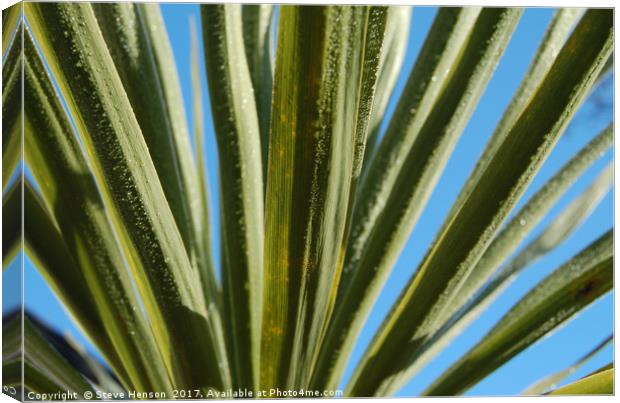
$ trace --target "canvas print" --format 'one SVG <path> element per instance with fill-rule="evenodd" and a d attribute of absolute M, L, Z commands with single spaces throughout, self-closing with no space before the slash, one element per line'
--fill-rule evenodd
<path fill-rule="evenodd" d="M 80 2 L 23 2 L 2 10 L 2 136 L 3 306 L 2 393 L 19 401 L 391 397 L 613 394 L 613 69 L 614 17 L 612 8 L 549 8 L 391 5 Z"/>

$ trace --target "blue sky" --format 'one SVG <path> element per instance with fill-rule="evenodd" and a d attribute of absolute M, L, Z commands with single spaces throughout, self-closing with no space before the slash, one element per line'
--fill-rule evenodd
<path fill-rule="evenodd" d="M 465 130 L 425 211 L 395 267 L 359 339 L 346 375 L 350 376 L 353 364 L 358 360 L 384 316 L 430 245 L 445 216 L 522 78 L 553 14 L 553 9 L 538 8 L 526 10 L 504 55 L 477 108 Z M 470 390 L 468 395 L 515 395 L 543 376 L 566 367 L 589 350 L 613 330 L 613 297 L 609 295 L 598 301 L 572 321 L 521 354 Z M 489 330 L 504 313 L 542 278 L 612 226 L 613 200 L 611 191 L 584 225 L 558 248 L 534 264 L 472 325 L 400 392 L 399 396 L 409 396 L 417 394 Z M 517 209 L 566 161 L 612 120 L 612 105 L 601 105 L 600 100 L 612 100 L 612 85 L 607 85 L 596 93 L 596 101 L 586 102 L 529 188 Z M 187 116 L 191 126 L 191 87 L 189 59 L 189 17 L 200 19 L 198 6 L 194 4 L 167 4 L 162 9 L 179 71 Z M 92 347 L 75 327 L 51 292 L 31 265 L 27 263 L 25 291 L 26 306 L 63 332 L 68 332 L 92 351 Z M 433 7 L 419 7 L 414 9 L 406 60 L 388 111 L 392 111 L 437 10 Z M 218 227 L 217 207 L 218 202 L 217 155 L 203 61 L 200 54 L 204 103 L 206 150 L 214 229 Z M 614 156 L 609 151 L 576 183 L 535 231 L 534 236 L 569 202 L 584 189 Z M 611 345 L 566 381 L 573 380 L 611 361 L 613 354 Z M 14 262 L 4 275 L 5 286 L 8 276 L 17 276 L 19 266 Z M 219 235 L 216 230 L 213 250 L 219 262 Z M 13 292 L 4 287 L 5 310 Z"/>

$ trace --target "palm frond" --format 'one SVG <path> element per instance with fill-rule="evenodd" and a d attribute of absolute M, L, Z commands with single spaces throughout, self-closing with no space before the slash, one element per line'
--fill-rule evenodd
<path fill-rule="evenodd" d="M 22 3 L 17 3 L 3 10 L 2 11 L 2 55 L 4 56 L 8 48 L 14 33 L 18 33 L 15 36 L 16 38 L 21 36 L 21 29 L 17 27 L 19 22 L 22 18 Z"/>
<path fill-rule="evenodd" d="M 378 68 L 387 12 L 384 7 L 281 7 L 274 87 L 272 120 L 266 201 L 265 256 L 266 283 L 273 285 L 265 290 L 265 313 L 263 327 L 263 352 L 275 359 L 267 361 L 262 382 L 263 386 L 297 384 L 300 371 L 308 372 L 313 366 L 315 354 L 334 303 L 343 257 L 341 248 L 349 218 L 348 211 L 355 181 L 361 167 Z M 317 105 L 316 109 L 303 109 L 306 104 Z"/>
<path fill-rule="evenodd" d="M 94 392 L 93 388 L 86 378 L 73 367 L 61 354 L 57 352 L 37 329 L 28 317 L 24 317 L 22 331 L 22 323 L 20 315 L 16 315 L 11 321 L 3 326 L 3 339 L 10 344 L 21 343 L 23 334 L 24 356 L 24 370 L 25 387 L 35 391 L 48 392 L 56 392 L 60 390 L 68 390 L 77 392 L 82 396 L 85 391 Z M 20 355 L 3 354 L 3 359 L 10 362 L 7 369 L 9 369 L 7 384 L 20 385 L 21 374 L 17 380 L 15 376 L 21 370 L 21 365 L 14 365 L 22 359 Z"/>
<path fill-rule="evenodd" d="M 3 271 L 12 262 L 21 247 L 20 243 L 22 238 L 22 225 L 21 221 L 22 213 L 21 186 L 21 181 L 13 181 L 12 186 L 4 192 L 2 203 L 2 243 Z"/>
<path fill-rule="evenodd" d="M 389 100 L 394 90 L 404 62 L 412 12 L 412 7 L 406 6 L 389 6 L 384 37 L 384 44 L 379 67 L 379 72 L 369 127 L 369 132 L 364 155 L 364 163 L 362 167 L 363 176 L 378 145 L 380 126 L 384 119 L 387 120 L 386 112 Z"/>

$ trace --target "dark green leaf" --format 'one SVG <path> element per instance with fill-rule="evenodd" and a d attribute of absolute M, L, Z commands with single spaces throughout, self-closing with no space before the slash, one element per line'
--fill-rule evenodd
<path fill-rule="evenodd" d="M 211 263 L 210 256 L 203 255 L 202 231 L 209 230 L 203 227 L 198 178 L 190 145 L 182 98 L 169 88 L 179 86 L 179 81 L 164 26 L 157 5 L 142 5 L 131 3 L 93 3 L 93 8 L 100 28 L 118 72 L 145 140 L 158 176 L 194 268 L 207 273 L 213 273 L 213 267 L 200 267 L 204 262 Z M 207 275 L 203 281 L 214 282 L 216 277 Z M 204 286 L 205 292 L 211 291 L 209 287 Z M 180 110 L 180 114 L 171 111 Z"/>
<path fill-rule="evenodd" d="M 354 165 L 354 160 L 361 164 L 376 81 L 380 47 L 383 39 L 386 10 L 380 7 L 298 7 L 284 6 L 280 9 L 278 43 L 274 86 L 266 201 L 265 256 L 265 297 L 262 349 L 261 387 L 266 388 L 289 385 L 302 386 L 308 380 L 304 373 L 310 371 L 328 318 L 335 302 L 335 293 L 342 264 L 342 245 L 347 223 L 353 177 L 360 171 Z"/>
<path fill-rule="evenodd" d="M 13 260 L 21 247 L 21 240 L 23 235 L 22 226 L 22 191 L 21 187 L 22 181 L 16 180 L 3 196 L 2 211 L 2 247 L 3 269 L 7 267 Z"/>
<path fill-rule="evenodd" d="M 33 367 L 39 370 L 43 376 L 61 387 L 61 389 L 56 391 L 68 390 L 77 392 L 82 396 L 85 391 L 94 391 L 92 387 L 82 374 L 76 371 L 45 339 L 32 323 L 26 315 L 23 323 L 24 327 L 23 331 L 24 343 L 24 358 L 26 363 L 31 363 Z M 26 370 L 24 376 L 27 385 L 29 379 L 29 375 Z"/>
<path fill-rule="evenodd" d="M 377 85 L 369 127 L 369 132 L 364 159 L 362 177 L 370 164 L 370 160 L 375 151 L 379 141 L 378 137 L 381 123 L 388 118 L 385 115 L 388 103 L 391 97 L 402 67 L 405 58 L 411 22 L 412 6 L 389 6 L 388 11 L 384 42 L 384 49 L 382 50 Z"/>
<path fill-rule="evenodd" d="M 64 305 L 69 311 L 86 334 L 102 352 L 124 383 L 129 387 L 130 379 L 123 366 L 122 360 L 118 356 L 113 344 L 108 336 L 105 326 L 97 309 L 97 305 L 89 291 L 88 285 L 82 271 L 73 257 L 62 235 L 43 202 L 27 181 L 24 186 L 23 202 L 24 206 L 24 240 L 26 253 L 58 297 L 63 301 Z M 20 192 L 15 199 L 21 202 Z"/>
<path fill-rule="evenodd" d="M 551 251 L 572 233 L 591 213 L 608 191 L 613 179 L 613 168 L 610 164 L 589 187 L 557 216 L 544 230 L 541 234 L 525 246 L 521 252 L 509 260 L 500 271 L 493 276 L 492 280 L 481 289 L 472 300 L 458 311 L 431 337 L 426 339 L 413 356 L 405 373 L 401 378 L 402 383 L 418 371 L 442 350 L 452 339 L 460 334 L 473 321 L 508 287 L 521 271 L 528 267 L 533 261 Z"/>
<path fill-rule="evenodd" d="M 218 146 L 221 202 L 222 265 L 224 301 L 224 315 L 228 320 L 229 351 L 232 356 L 232 366 L 235 376 L 235 386 L 251 388 L 256 386 L 258 380 L 262 292 L 263 232 L 263 187 L 260 146 L 260 133 L 251 79 L 247 64 L 243 42 L 241 5 L 203 5 L 201 9 L 205 58 L 213 118 Z"/>
<path fill-rule="evenodd" d="M 2 12 L 2 55 L 4 56 L 13 35 L 15 33 L 17 37 L 21 37 L 21 33 L 19 29 L 17 31 L 16 28 L 18 22 L 22 17 L 22 3 L 18 2 L 9 7 L 5 8 Z"/>
<path fill-rule="evenodd" d="M 22 156 L 21 148 L 22 140 L 21 130 L 22 112 L 22 39 L 21 31 L 23 26 L 21 23 L 18 28 L 18 32 L 8 52 L 2 68 L 2 184 L 3 192 L 8 184 L 9 180 Z M 9 10 L 14 10 L 16 6 L 14 6 Z M 17 7 L 18 12 L 22 7 Z"/>
<path fill-rule="evenodd" d="M 437 318 L 439 321 L 446 320 L 476 293 L 487 281 L 503 261 L 513 253 L 525 238 L 547 214 L 560 198 L 583 173 L 589 167 L 613 144 L 613 126 L 609 125 L 568 162 L 528 201 L 496 236 L 466 279 L 451 303 L 451 307 L 446 310 L 443 317 Z M 589 196 L 598 194 L 595 200 L 603 196 L 607 191 L 610 178 L 608 174 L 597 192 L 592 192 L 596 189 L 590 189 Z M 589 210 L 581 210 L 578 212 L 586 212 Z"/>

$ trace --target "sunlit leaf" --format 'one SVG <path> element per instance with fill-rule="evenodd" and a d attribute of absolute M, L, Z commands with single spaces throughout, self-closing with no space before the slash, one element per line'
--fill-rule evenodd
<path fill-rule="evenodd" d="M 213 119 L 218 147 L 220 180 L 222 252 L 222 271 L 224 302 L 224 314 L 228 321 L 229 352 L 232 356 L 232 367 L 235 374 L 236 386 L 252 388 L 258 380 L 262 295 L 263 229 L 263 187 L 259 123 L 250 74 L 243 45 L 241 5 L 202 5 L 201 9 L 205 58 Z"/>
<path fill-rule="evenodd" d="M 227 377 L 230 370 L 229 364 L 230 356 L 227 352 L 227 345 L 225 332 L 226 326 L 221 317 L 224 307 L 220 287 L 216 281 L 213 264 L 211 260 L 211 237 L 209 223 L 209 206 L 210 202 L 209 195 L 209 186 L 207 172 L 207 162 L 204 153 L 204 136 L 201 82 L 200 78 L 198 56 L 199 58 L 198 42 L 197 38 L 198 34 L 193 20 L 190 20 L 191 38 L 191 73 L 193 92 L 193 120 L 199 182 L 199 189 L 201 197 L 201 204 L 205 213 L 204 216 L 205 232 L 202 236 L 204 248 L 202 258 L 207 259 L 206 264 L 208 268 L 207 276 L 203 276 L 203 288 L 208 299 L 207 309 L 209 313 L 218 349 L 218 353 L 221 358 L 221 365 L 228 367 L 223 371 Z M 228 378 L 227 383 L 232 382 Z"/>
<path fill-rule="evenodd" d="M 150 392 L 165 392 L 166 398 L 305 397 L 342 388 L 345 396 L 387 396 L 397 392 L 473 322 L 539 259 L 564 251 L 560 246 L 586 222 L 600 228 L 600 208 L 613 184 L 613 162 L 609 162 L 592 181 L 584 175 L 597 160 L 605 159 L 613 142 L 613 121 L 579 152 L 563 151 L 568 162 L 547 181 L 528 189 L 576 112 L 606 105 L 613 64 L 613 13 L 611 9 L 557 8 L 539 45 L 522 36 L 526 43 L 538 46 L 528 69 L 446 217 L 425 254 L 415 261 L 400 295 L 354 367 L 350 359 L 355 347 L 366 343 L 362 331 L 386 280 L 422 215 L 436 207 L 427 205 L 444 173 L 445 166 L 461 158 L 453 153 L 506 48 L 531 54 L 511 37 L 523 12 L 521 8 L 446 7 L 428 11 L 412 28 L 412 6 L 203 4 L 177 14 L 158 4 L 24 2 L 3 11 L 3 268 L 36 270 L 70 319 L 69 331 L 61 334 L 50 320 L 17 307 L 5 315 L 3 358 L 5 393 L 31 398 L 29 392 Z M 613 288 L 613 228 L 562 264 L 523 297 L 423 392 L 432 395 L 460 395 L 563 325 Z M 613 393 L 613 363 L 570 385 L 552 389 L 611 342 L 611 336 L 568 367 L 537 382 L 527 393 Z M 211 229 L 210 186 L 218 185 L 215 221 L 220 228 Z M 565 200 L 579 177 L 590 182 L 575 196 Z M 416 54 L 411 72 L 402 72 L 404 60 Z M 409 34 L 409 28 L 427 32 L 425 40 Z M 211 136 L 217 143 L 217 155 L 209 155 Z M 186 116 L 185 101 L 189 95 L 192 111 Z M 207 174 L 215 174 L 219 182 L 210 185 Z M 175 29 L 172 44 L 166 29 Z M 188 26 L 177 25 L 184 14 Z"/>
<path fill-rule="evenodd" d="M 401 70 L 405 57 L 411 22 L 412 7 L 408 6 L 390 6 L 388 9 L 384 42 L 384 48 L 381 53 L 381 57 L 379 69 L 380 70 L 369 127 L 369 133 L 364 156 L 363 173 L 368 167 L 372 156 L 379 142 L 378 137 L 381 123 L 387 120 L 386 111 L 388 103 L 392 94 Z"/>
<path fill-rule="evenodd" d="M 437 379 L 423 394 L 439 396 L 454 395 L 462 393 L 526 348 L 555 329 L 574 315 L 611 289 L 613 285 L 613 232 L 610 230 L 548 276 L 516 304 L 493 328 L 486 336 Z"/>
<path fill-rule="evenodd" d="M 559 52 L 574 27 L 576 21 L 580 19 L 584 13 L 584 9 L 578 8 L 562 8 L 557 10 L 525 75 L 484 149 L 483 153 L 479 158 L 473 171 L 460 193 L 449 214 L 452 215 L 465 198 L 472 192 L 479 178 L 487 167 L 493 156 L 532 97 L 545 78 L 557 58 Z"/>
<path fill-rule="evenodd" d="M 9 7 L 5 8 L 2 12 L 2 55 L 4 56 L 14 33 L 16 33 L 16 38 L 21 36 L 20 29 L 16 29 L 18 22 L 22 17 L 22 3 L 18 2 Z"/>
<path fill-rule="evenodd" d="M 97 309 L 97 305 L 89 291 L 88 285 L 80 267 L 76 262 L 60 231 L 40 198 L 27 181 L 24 185 L 23 203 L 24 207 L 24 242 L 27 255 L 52 289 L 88 336 L 102 352 L 123 381 L 129 386 L 130 379 L 106 331 L 105 326 Z M 21 196 L 18 192 L 15 198 L 21 202 Z"/>
<path fill-rule="evenodd" d="M 391 194 L 400 171 L 423 126 L 433 109 L 451 75 L 450 71 L 462 58 L 461 52 L 468 42 L 468 38 L 480 12 L 480 8 L 449 8 L 440 10 L 433 24 L 416 63 L 412 69 L 407 82 L 386 133 L 359 187 L 353 216 L 352 225 L 342 280 L 343 288 L 348 287 L 350 279 L 359 265 L 368 242 L 384 211 L 388 196 Z"/>
<path fill-rule="evenodd" d="M 467 278 L 452 301 L 451 306 L 439 320 L 445 320 L 463 305 L 489 278 L 502 262 L 516 250 L 519 245 L 545 216 L 559 199 L 578 178 L 605 152 L 613 145 L 613 127 L 611 124 L 584 147 L 551 178 L 544 185 L 517 213 L 498 234 L 484 253 Z M 599 195 L 597 199 L 607 192 L 611 177 L 607 174 L 602 185 L 598 186 L 602 192 L 591 193 L 590 195 Z"/>
<path fill-rule="evenodd" d="M 380 47 L 383 39 L 386 9 L 378 7 L 299 7 L 283 6 L 280 10 L 279 23 L 266 201 L 265 256 L 265 313 L 263 327 L 261 387 L 305 383 L 304 373 L 310 370 L 328 318 L 333 306 L 342 262 L 342 244 L 347 222 L 353 177 L 360 171 L 355 163 L 361 164 L 376 81 Z"/>
<path fill-rule="evenodd" d="M 144 21 L 144 27 L 151 43 L 153 54 L 158 71 L 168 114 L 172 125 L 175 147 L 177 151 L 180 169 L 193 221 L 194 236 L 200 242 L 196 252 L 199 257 L 197 264 L 200 270 L 203 289 L 209 303 L 214 303 L 217 307 L 221 307 L 219 294 L 220 292 L 215 273 L 212 254 L 210 221 L 209 212 L 209 200 L 205 197 L 200 189 L 203 184 L 204 165 L 196 165 L 192 157 L 191 144 L 189 140 L 185 112 L 178 74 L 173 53 L 159 5 L 155 4 L 141 3 L 137 5 L 140 14 Z"/>
<path fill-rule="evenodd" d="M 519 199 L 585 97 L 613 47 L 612 19 L 609 10 L 593 9 L 586 14 L 562 49 L 544 81 L 499 146 L 472 189 L 448 217 L 430 249 L 365 354 L 365 361 L 354 379 L 361 380 L 351 389 L 354 394 L 384 393 L 399 377 L 399 368 L 406 367 L 424 340 L 436 332 L 441 324 L 442 313 L 449 308 L 461 285 L 490 243 L 496 231 Z"/>
<path fill-rule="evenodd" d="M 108 336 L 118 354 L 124 369 L 119 369 L 120 373 L 126 372 L 132 385 L 143 390 L 148 390 L 156 384 L 164 388 L 170 383 L 161 365 L 151 365 L 162 361 L 161 356 L 155 344 L 132 287 L 121 252 L 118 247 L 97 188 L 73 131 L 30 37 L 26 34 L 24 71 L 25 117 L 24 129 L 26 161 L 39 184 L 44 202 L 52 213 L 68 249 L 83 275 L 87 290 L 96 304 Z M 25 217 L 26 224 L 30 226 L 30 218 Z M 54 237 L 52 232 L 46 236 Z"/>
<path fill-rule="evenodd" d="M 266 180 L 267 163 L 271 110 L 271 103 L 273 80 L 273 65 L 271 53 L 273 49 L 272 30 L 274 6 L 270 4 L 247 4 L 242 6 L 242 24 L 244 48 L 253 87 L 260 130 L 263 179 Z"/>
<path fill-rule="evenodd" d="M 613 335 L 610 335 L 591 350 L 581 357 L 573 364 L 566 368 L 550 375 L 537 382 L 522 392 L 521 395 L 538 395 L 543 393 L 550 389 L 555 387 L 555 385 L 573 373 L 590 360 L 594 356 L 610 344 L 613 340 Z"/>
<path fill-rule="evenodd" d="M 553 395 L 581 395 L 585 394 L 590 395 L 610 395 L 614 393 L 614 368 L 611 364 L 611 368 L 596 372 L 573 383 L 554 390 L 549 394 Z"/>
<path fill-rule="evenodd" d="M 473 299 L 459 310 L 431 337 L 427 338 L 412 357 L 403 379 L 407 379 L 418 371 L 442 350 L 499 297 L 503 291 L 507 289 L 521 272 L 529 266 L 534 261 L 552 250 L 562 242 L 584 221 L 588 218 L 594 209 L 608 192 L 613 179 L 613 167 L 609 164 L 592 184 L 555 217 L 551 223 L 535 239 L 530 242 L 514 257 L 510 259 L 474 297 Z"/>
<path fill-rule="evenodd" d="M 202 232 L 203 228 L 200 194 L 198 190 L 198 181 L 180 94 L 176 94 L 168 87 L 178 87 L 179 80 L 158 5 L 144 5 L 129 3 L 92 3 L 93 8 L 100 28 L 118 72 L 145 140 L 159 179 L 194 268 L 209 273 L 214 272 L 212 267 L 202 267 L 204 262 L 210 263 L 210 257 L 203 254 Z M 207 274 L 203 281 L 212 282 L 216 279 Z M 180 109 L 181 114 L 171 112 Z M 205 292 L 211 291 L 206 285 Z M 172 121 L 181 118 L 179 122 Z"/>
<path fill-rule="evenodd" d="M 69 110 L 75 122 L 112 223 L 124 250 L 157 338 L 157 343 L 178 386 L 209 388 L 222 388 L 226 386 L 215 346 L 199 275 L 192 267 L 137 121 L 89 3 L 27 3 L 26 15 L 34 35 L 66 101 Z M 185 343 L 188 334 L 201 334 L 202 343 Z M 184 343 L 185 348 L 179 349 L 173 347 Z"/>
<path fill-rule="evenodd" d="M 23 25 L 20 24 L 15 39 L 12 43 L 2 67 L 2 189 L 4 191 L 21 157 L 21 151 L 22 137 L 21 133 L 22 101 L 23 100 L 21 91 L 22 83 L 22 37 L 21 32 Z M 20 13 L 20 7 L 16 5 L 9 9 L 9 14 L 17 8 Z M 3 18 L 5 14 L 8 10 L 3 10 Z"/>
<path fill-rule="evenodd" d="M 335 388 L 358 335 L 385 280 L 431 192 L 459 136 L 492 74 L 496 64 L 504 49 L 521 14 L 519 9 L 468 9 L 448 9 L 438 15 L 435 25 L 436 31 L 431 32 L 427 46 L 422 52 L 439 53 L 439 60 L 457 64 L 420 66 L 419 80 L 428 80 L 433 87 L 439 78 L 443 86 L 434 90 L 439 92 L 433 107 L 430 100 L 423 98 L 429 113 L 416 128 L 415 117 L 410 111 L 397 111 L 392 123 L 403 130 L 388 132 L 375 157 L 362 186 L 361 210 L 371 215 L 354 213 L 353 226 L 363 231 L 371 229 L 363 243 L 364 235 L 354 230 L 348 252 L 352 253 L 344 268 L 352 271 L 350 282 L 345 283 L 338 297 L 337 306 L 322 354 L 320 365 L 316 371 L 317 381 L 313 386 Z M 405 89 L 399 109 L 412 101 L 411 95 Z M 471 32 L 462 40 L 457 40 L 452 36 L 463 30 Z M 458 58 L 442 57 L 444 51 L 454 52 Z M 416 65 L 409 82 L 416 82 Z M 363 384 L 372 389 L 372 381 L 366 379 Z M 406 146 L 407 141 L 402 137 L 409 137 L 410 148 Z M 440 68 L 441 77 L 434 76 Z M 437 50 L 434 40 L 440 43 Z"/>

